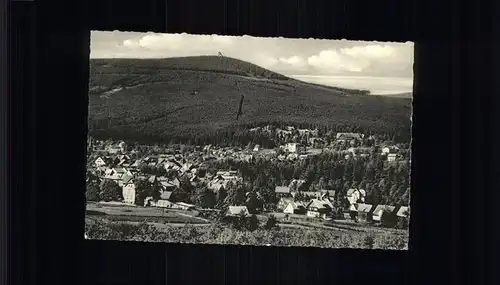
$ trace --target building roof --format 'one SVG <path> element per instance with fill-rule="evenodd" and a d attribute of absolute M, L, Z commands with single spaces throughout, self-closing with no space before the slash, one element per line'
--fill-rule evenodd
<path fill-rule="evenodd" d="M 196 207 L 194 205 L 182 202 L 179 202 L 176 204 L 182 206 L 187 207 Z"/>
<path fill-rule="evenodd" d="M 289 187 L 293 187 L 291 186 L 296 185 L 297 187 L 298 188 L 303 185 L 306 181 L 302 179 L 294 179 L 290 182 Z"/>
<path fill-rule="evenodd" d="M 346 196 L 351 196 L 358 190 L 356 189 L 349 189 L 347 192 Z"/>
<path fill-rule="evenodd" d="M 160 199 L 163 200 L 169 200 L 172 194 L 172 191 L 163 191 L 160 196 Z"/>
<path fill-rule="evenodd" d="M 290 187 L 284 186 L 276 186 L 275 191 L 275 193 L 286 193 L 286 194 L 290 193 Z"/>
<path fill-rule="evenodd" d="M 335 195 L 336 191 L 334 190 L 330 190 L 322 189 L 319 191 L 323 194 L 324 194 L 328 195 L 331 198 L 335 197 Z"/>
<path fill-rule="evenodd" d="M 410 208 L 406 206 L 401 206 L 398 210 L 396 214 L 399 217 L 408 217 L 409 215 Z"/>
<path fill-rule="evenodd" d="M 330 202 L 325 200 L 315 199 L 310 199 L 312 200 L 308 203 L 307 208 L 311 208 L 312 207 L 320 209 L 327 208 L 332 208 L 332 206 Z"/>
<path fill-rule="evenodd" d="M 295 210 L 295 209 L 304 208 L 305 208 L 304 204 L 302 202 L 290 201 L 287 206 L 287 207 L 290 206 Z"/>
<path fill-rule="evenodd" d="M 376 207 L 372 208 L 374 214 L 376 214 L 380 213 L 385 210 L 386 210 L 392 213 L 393 211 L 394 213 L 395 208 L 394 206 L 382 205 L 377 205 Z"/>
<path fill-rule="evenodd" d="M 356 208 L 358 212 L 369 213 L 372 207 L 372 205 L 370 204 L 364 204 L 360 203 L 356 205 Z"/>
<path fill-rule="evenodd" d="M 160 185 L 166 188 L 169 187 L 178 187 L 175 184 L 169 181 L 162 181 L 161 180 Z"/>
<path fill-rule="evenodd" d="M 336 136 L 337 139 L 344 138 L 356 138 L 356 139 L 361 137 L 361 134 L 357 133 L 337 133 Z"/>
<path fill-rule="evenodd" d="M 133 175 L 125 174 L 121 177 L 123 184 L 123 185 L 127 185 L 128 183 L 132 182 L 133 178 L 134 178 Z"/>
<path fill-rule="evenodd" d="M 229 206 L 228 210 L 226 214 L 226 215 L 231 216 L 237 216 L 243 213 L 246 216 L 250 215 L 249 214 L 249 212 L 246 206 Z"/>

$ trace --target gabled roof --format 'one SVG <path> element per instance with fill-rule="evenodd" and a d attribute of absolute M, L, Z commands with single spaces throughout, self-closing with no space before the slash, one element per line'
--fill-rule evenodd
<path fill-rule="evenodd" d="M 276 186 L 275 191 L 275 193 L 286 193 L 286 194 L 290 193 L 290 187 L 284 186 Z"/>
<path fill-rule="evenodd" d="M 292 187 L 293 185 L 297 185 L 297 189 L 298 188 L 303 185 L 306 181 L 302 179 L 294 179 L 290 182 L 289 187 Z"/>
<path fill-rule="evenodd" d="M 378 214 L 385 210 L 391 212 L 391 213 L 394 212 L 395 208 L 394 206 L 382 205 L 377 205 L 376 207 L 372 208 L 374 214 Z"/>
<path fill-rule="evenodd" d="M 356 189 L 349 189 L 347 192 L 346 196 L 351 196 L 358 190 Z"/>
<path fill-rule="evenodd" d="M 320 209 L 327 208 L 332 208 L 331 203 L 327 202 L 324 200 L 315 199 L 311 199 L 311 201 L 307 204 L 307 208 L 315 208 Z"/>
<path fill-rule="evenodd" d="M 282 202 L 286 203 L 286 204 L 294 201 L 294 199 L 292 198 L 286 197 L 282 197 L 281 199 L 280 197 L 280 202 Z"/>
<path fill-rule="evenodd" d="M 334 198 L 336 193 L 336 191 L 334 190 L 330 190 L 322 189 L 319 191 L 323 194 L 324 194 L 328 195 L 330 198 Z"/>
<path fill-rule="evenodd" d="M 133 178 L 134 178 L 133 175 L 125 174 L 121 177 L 123 184 L 123 185 L 127 185 L 127 184 L 132 182 Z"/>
<path fill-rule="evenodd" d="M 337 139 L 344 138 L 361 138 L 361 134 L 357 133 L 337 133 L 336 136 Z"/>
<path fill-rule="evenodd" d="M 396 214 L 399 217 L 408 217 L 409 215 L 410 208 L 406 206 L 401 206 L 398 210 Z"/>
<path fill-rule="evenodd" d="M 163 191 L 160 196 L 160 199 L 163 200 L 169 200 L 172 194 L 172 191 Z"/>
<path fill-rule="evenodd" d="M 287 206 L 287 207 L 290 206 L 295 210 L 295 209 L 304 208 L 305 208 L 305 206 L 302 202 L 294 201 L 290 201 Z"/>
<path fill-rule="evenodd" d="M 161 180 L 160 185 L 166 188 L 172 187 L 176 187 L 177 186 L 172 183 L 173 182 L 166 181 L 162 181 Z"/>
<path fill-rule="evenodd" d="M 231 216 L 237 216 L 243 213 L 246 216 L 250 215 L 248 210 L 246 206 L 229 206 L 228 210 L 226 214 L 226 215 Z"/>
<path fill-rule="evenodd" d="M 372 207 L 372 205 L 370 204 L 364 204 L 360 203 L 356 205 L 356 208 L 358 212 L 369 213 Z"/>
<path fill-rule="evenodd" d="M 149 175 L 148 182 L 153 183 L 156 181 L 156 176 L 155 175 L 151 175 L 150 177 Z"/>

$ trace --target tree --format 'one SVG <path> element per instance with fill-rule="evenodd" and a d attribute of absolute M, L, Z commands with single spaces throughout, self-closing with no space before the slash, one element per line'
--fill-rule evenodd
<path fill-rule="evenodd" d="M 383 226 L 391 228 L 396 226 L 397 220 L 397 218 L 395 214 L 391 212 L 386 209 L 384 209 L 382 213 L 381 220 Z"/>
<path fill-rule="evenodd" d="M 225 199 L 227 196 L 227 192 L 223 186 L 222 188 L 220 188 L 216 194 L 216 206 L 214 206 L 218 209 L 223 209 L 227 206 L 225 203 Z"/>
<path fill-rule="evenodd" d="M 229 183 L 228 186 L 227 196 L 225 199 L 225 204 L 232 206 L 239 206 L 244 205 L 245 201 L 245 191 L 243 187 L 243 186 L 238 184 L 229 186 Z"/>
<path fill-rule="evenodd" d="M 250 191 L 247 198 L 245 204 L 250 213 L 253 213 L 251 214 L 258 212 L 262 207 L 262 201 L 253 190 L 251 193 Z"/>
<path fill-rule="evenodd" d="M 238 216 L 234 217 L 231 217 L 233 228 L 237 230 L 242 230 L 247 228 L 248 224 L 246 215 L 244 212 L 240 212 Z"/>
<path fill-rule="evenodd" d="M 277 220 L 275 216 L 274 215 L 270 215 L 267 220 L 265 226 L 264 224 L 264 228 L 267 230 L 270 230 L 279 228 Z"/>
<path fill-rule="evenodd" d="M 102 200 L 107 202 L 112 201 L 119 201 L 123 200 L 122 188 L 115 182 L 111 180 L 105 179 L 101 184 L 101 191 L 100 196 Z"/>
<path fill-rule="evenodd" d="M 91 182 L 92 183 L 87 183 L 86 192 L 86 200 L 88 201 L 92 201 L 96 202 L 101 201 L 100 191 L 99 187 L 100 186 L 95 183 Z"/>
<path fill-rule="evenodd" d="M 259 222 L 257 216 L 254 214 L 252 214 L 247 220 L 247 230 L 252 231 L 253 231 L 257 230 L 259 226 Z"/>
<path fill-rule="evenodd" d="M 141 180 L 136 183 L 135 192 L 135 204 L 143 207 L 145 199 L 151 195 L 148 195 L 152 192 L 151 185 L 148 181 Z"/>
<path fill-rule="evenodd" d="M 214 192 L 209 189 L 205 186 L 204 186 L 197 191 L 195 199 L 196 201 L 196 205 L 204 209 L 211 208 L 213 208 L 216 204 L 216 198 Z"/>

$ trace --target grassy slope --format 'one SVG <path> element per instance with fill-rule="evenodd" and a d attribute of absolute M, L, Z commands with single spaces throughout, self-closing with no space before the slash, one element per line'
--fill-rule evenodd
<path fill-rule="evenodd" d="M 352 95 L 358 92 L 305 83 L 267 70 L 239 60 L 208 56 L 165 59 L 106 59 L 92 60 L 90 70 L 89 121 L 105 121 L 111 116 L 110 130 L 153 135 L 183 135 L 198 134 L 223 129 L 231 125 L 276 121 L 288 123 L 309 123 L 317 125 L 357 126 L 376 131 L 410 131 L 410 119 L 411 99 L 363 95 Z M 245 96 L 243 108 L 243 115 L 238 122 L 234 121 L 242 92 Z M 119 87 L 125 88 L 106 97 L 102 96 L 105 91 Z M 196 89 L 200 92 L 196 95 L 190 94 Z M 108 128 L 101 125 L 95 129 Z"/>

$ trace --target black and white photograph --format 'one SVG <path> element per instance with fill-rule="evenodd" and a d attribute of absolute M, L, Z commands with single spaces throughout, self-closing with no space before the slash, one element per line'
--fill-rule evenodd
<path fill-rule="evenodd" d="M 340 248 L 408 250 L 411 192 L 411 143 L 414 46 L 413 42 L 379 42 L 300 38 L 144 33 L 119 31 L 91 31 L 89 76 L 85 234 L 86 239 L 171 243 L 256 246 Z"/>

